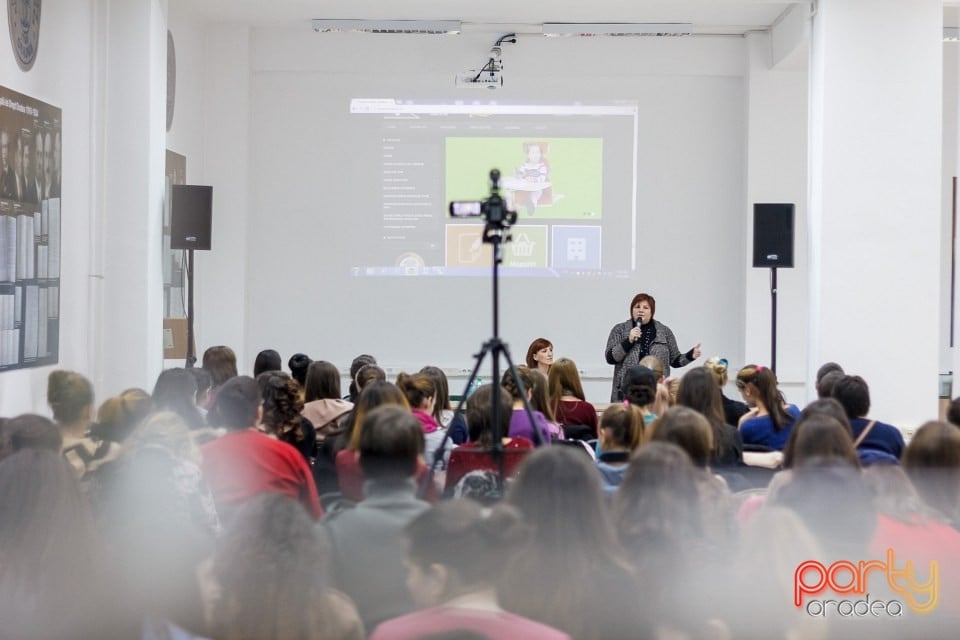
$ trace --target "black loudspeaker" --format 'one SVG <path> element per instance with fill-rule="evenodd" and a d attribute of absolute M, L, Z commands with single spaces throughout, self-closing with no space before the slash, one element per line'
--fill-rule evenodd
<path fill-rule="evenodd" d="M 768 203 L 754 203 L 753 251 L 753 267 L 765 267 L 794 268 L 794 204 Z"/>
<path fill-rule="evenodd" d="M 171 212 L 171 249 L 211 250 L 212 201 L 212 187 L 196 185 L 172 185 Z"/>

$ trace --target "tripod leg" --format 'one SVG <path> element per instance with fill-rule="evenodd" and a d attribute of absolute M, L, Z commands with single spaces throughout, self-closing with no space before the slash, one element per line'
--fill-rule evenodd
<path fill-rule="evenodd" d="M 443 461 L 446 447 L 450 439 L 450 432 L 447 428 L 444 437 L 436 449 L 434 455 L 432 463 L 428 472 L 418 489 L 418 497 L 424 499 L 430 486 L 433 481 L 438 465 Z M 481 351 L 475 354 L 476 362 L 474 367 L 468 379 L 462 395 L 454 412 L 454 420 L 457 416 L 462 415 L 470 388 L 476 378 L 484 360 L 491 348 L 491 342 L 486 342 L 482 347 Z"/>

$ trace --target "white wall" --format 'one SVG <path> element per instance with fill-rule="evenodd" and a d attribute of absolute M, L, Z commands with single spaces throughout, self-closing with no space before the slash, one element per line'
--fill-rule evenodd
<path fill-rule="evenodd" d="M 91 287 L 91 238 L 97 233 L 92 214 L 92 189 L 97 173 L 90 154 L 93 131 L 91 115 L 91 91 L 93 56 L 91 33 L 93 18 L 93 2 L 77 0 L 48 0 L 43 6 L 40 40 L 37 58 L 31 71 L 23 72 L 18 68 L 9 41 L 0 47 L 0 77 L 4 86 L 61 108 L 63 116 L 63 170 L 61 234 L 63 239 L 61 261 L 59 366 L 89 373 L 93 368 L 89 296 Z M 0 415 L 8 416 L 30 411 L 46 411 L 46 377 L 54 367 L 41 367 L 0 373 Z"/>
<path fill-rule="evenodd" d="M 248 369 L 257 350 L 272 346 L 285 358 L 296 350 L 346 366 L 356 353 L 369 350 L 391 369 L 412 369 L 430 363 L 454 370 L 472 365 L 471 356 L 491 333 L 488 280 L 401 281 L 349 280 L 347 273 L 351 248 L 345 240 L 352 215 L 350 189 L 370 188 L 372 170 L 352 155 L 348 106 L 350 97 L 491 98 L 452 87 L 454 74 L 483 62 L 492 36 L 476 33 L 455 38 L 374 37 L 357 34 L 314 34 L 306 25 L 300 30 L 254 30 L 251 51 L 249 175 L 242 157 L 245 57 L 241 28 L 223 26 L 209 33 L 223 55 L 208 49 L 208 69 L 233 81 L 207 108 L 206 176 L 215 185 L 214 248 L 198 271 L 200 352 L 212 343 L 239 345 L 241 370 Z M 600 401 L 609 395 L 609 370 L 602 355 L 609 327 L 626 317 L 629 300 L 637 291 L 648 290 L 658 298 L 658 318 L 672 327 L 684 350 L 701 341 L 706 354 L 721 353 L 738 362 L 743 351 L 745 212 L 745 44 L 743 38 L 677 39 L 523 39 L 504 51 L 507 85 L 492 98 L 500 100 L 637 100 L 641 111 L 640 198 L 642 269 L 634 279 L 573 287 L 570 282 L 516 279 L 502 281 L 502 334 L 519 362 L 530 340 L 542 334 L 553 340 L 557 350 L 599 379 L 588 383 L 588 395 Z M 246 260 L 237 259 L 244 218 L 243 189 L 250 188 Z M 238 199 L 225 210 L 219 192 Z M 226 229 L 217 227 L 228 218 L 237 222 Z"/>
<path fill-rule="evenodd" d="M 946 41 L 943 46 L 943 103 L 942 192 L 941 255 L 941 281 L 940 316 L 942 320 L 939 342 L 940 346 L 939 371 L 943 373 L 960 370 L 954 364 L 954 354 L 960 351 L 950 347 L 950 308 L 951 265 L 952 237 L 952 179 L 960 174 L 958 170 L 958 149 L 960 149 L 960 133 L 958 127 L 960 112 L 960 82 L 960 43 Z M 954 341 L 960 344 L 960 335 L 954 327 Z M 960 389 L 960 386 L 954 385 L 954 389 Z"/>
<path fill-rule="evenodd" d="M 771 365 L 771 320 L 770 269 L 752 268 L 753 236 L 753 203 L 795 203 L 794 269 L 778 269 L 777 316 L 777 377 L 789 402 L 804 404 L 809 396 L 806 387 L 807 353 L 807 302 L 808 298 L 806 213 L 807 167 L 807 75 L 805 65 L 798 69 L 773 66 L 770 33 L 757 33 L 748 35 L 747 158 L 747 201 L 743 212 L 746 220 L 743 256 L 746 301 L 743 326 L 744 360 L 731 360 L 731 370 L 748 363 Z M 781 58 L 789 55 L 782 47 L 777 49 Z"/>
<path fill-rule="evenodd" d="M 347 163 L 351 146 L 338 127 L 346 116 L 346 101 L 353 95 L 425 98 L 474 97 L 452 89 L 454 73 L 481 64 L 494 36 L 474 33 L 454 38 L 376 37 L 345 34 L 318 35 L 309 30 L 252 29 L 242 25 L 199 25 L 184 9 L 184 0 L 171 0 L 170 21 L 178 47 L 178 104 L 173 128 L 166 137 L 153 133 L 137 143 L 139 162 L 151 176 L 165 146 L 188 156 L 188 180 L 215 185 L 214 251 L 197 255 L 198 349 L 218 343 L 234 345 L 246 370 L 259 348 L 275 347 L 286 357 L 298 350 L 345 365 L 356 352 L 369 349 L 394 369 L 419 367 L 428 360 L 452 370 L 470 366 L 470 356 L 489 333 L 489 287 L 482 279 L 443 284 L 417 302 L 430 308 L 429 319 L 401 310 L 418 292 L 399 282 L 382 283 L 362 297 L 322 266 L 327 255 L 346 254 L 335 228 L 350 210 L 342 184 L 363 172 Z M 807 255 L 804 249 L 803 136 L 804 71 L 764 67 L 762 41 L 748 42 L 743 39 L 525 39 L 504 50 L 508 85 L 494 97 L 507 100 L 637 99 L 650 126 L 641 178 L 652 184 L 646 209 L 656 240 L 647 264 L 654 266 L 633 280 L 604 285 L 567 304 L 575 313 L 557 313 L 551 305 L 567 293 L 561 285 L 515 280 L 503 284 L 503 333 L 518 361 L 532 337 L 546 335 L 593 376 L 587 382 L 589 397 L 602 400 L 608 392 L 601 352 L 608 328 L 624 316 L 630 295 L 646 289 L 658 296 L 659 317 L 673 328 L 685 348 L 700 340 L 706 354 L 721 353 L 735 363 L 766 360 L 769 304 L 765 275 L 749 268 L 751 203 L 774 199 L 798 202 L 797 261 L 825 258 L 827 269 L 837 269 L 837 250 Z M 124 194 L 142 201 L 143 232 L 135 231 L 135 247 L 118 247 L 112 260 L 106 251 L 107 221 L 121 212 L 104 207 L 113 179 L 105 138 L 109 126 L 117 136 L 127 126 L 109 103 L 105 69 L 120 55 L 142 56 L 151 79 L 142 85 L 151 97 L 136 116 L 149 127 L 162 120 L 162 40 L 166 27 L 166 2 L 138 2 L 139 11 L 148 10 L 145 43 L 107 42 L 107 3 L 49 0 L 45 5 L 39 58 L 31 73 L 20 72 L 8 47 L 0 49 L 0 71 L 7 86 L 61 107 L 64 115 L 64 239 L 62 272 L 60 364 L 100 380 L 99 397 L 133 384 L 150 387 L 159 367 L 159 314 L 146 313 L 113 287 L 128 267 L 124 256 L 159 246 L 155 178 L 136 178 L 144 188 L 130 186 Z M 822 326 L 804 335 L 806 319 L 791 311 L 824 272 L 812 264 L 780 274 L 780 370 L 785 382 L 803 396 L 802 379 L 820 359 L 831 357 Z M 44 409 L 47 368 L 8 372 L 0 378 L 0 415 Z M 156 256 L 132 257 L 146 280 L 126 283 L 149 308 L 153 303 Z M 944 177 L 956 163 L 956 114 L 944 113 Z M 945 51 L 946 111 L 956 110 L 956 62 Z M 945 333 L 938 326 L 930 343 L 932 375 Z M 943 314 L 944 289 L 937 280 L 930 315 Z M 297 234 L 316 219 L 331 225 L 331 233 Z M 869 378 L 887 363 L 866 359 L 859 370 Z M 810 319 L 820 312 L 824 296 L 809 291 Z M 922 223 L 923 232 L 946 251 L 946 241 Z M 856 119 L 862 101 L 853 95 L 847 112 Z M 420 357 L 439 336 L 443 351 Z M 922 93 L 939 92 L 924 75 Z M 924 146 L 941 142 L 924 130 Z M 870 289 L 871 307 L 885 288 Z M 885 69 L 875 84 L 889 84 Z M 790 55 L 777 46 L 778 59 Z M 941 272 L 946 253 L 934 267 Z"/>
<path fill-rule="evenodd" d="M 811 75 L 811 176 L 810 221 L 811 245 L 820 252 L 811 259 L 811 369 L 828 358 L 839 362 L 851 373 L 863 375 L 870 383 L 873 403 L 871 415 L 910 430 L 937 414 L 937 379 L 939 359 L 941 274 L 940 257 L 942 215 L 941 189 L 942 103 L 942 4 L 933 0 L 897 1 L 838 0 L 820 4 L 814 23 Z"/>
<path fill-rule="evenodd" d="M 168 27 L 174 38 L 177 61 L 176 98 L 173 123 L 166 135 L 167 148 L 187 157 L 187 180 L 189 184 L 203 184 L 203 172 L 205 141 L 204 118 L 206 88 L 204 71 L 206 42 L 206 26 L 187 10 L 185 4 L 190 0 L 171 0 L 169 9 Z"/>
<path fill-rule="evenodd" d="M 252 370 L 252 356 L 248 356 L 246 337 L 247 313 L 270 313 L 269 309 L 262 306 L 247 307 L 247 266 L 248 262 L 247 223 L 251 185 L 249 168 L 253 155 L 249 142 L 252 131 L 250 112 L 250 28 L 243 25 L 218 24 L 207 27 L 202 67 L 204 87 L 204 136 L 203 181 L 214 186 L 211 251 L 196 252 L 196 344 L 199 358 L 210 345 L 229 345 L 236 351 L 240 363 L 249 361 Z"/>
<path fill-rule="evenodd" d="M 106 30 L 109 47 L 103 75 L 104 105 L 107 116 L 103 142 L 104 198 L 104 223 L 101 234 L 103 251 L 103 316 L 100 324 L 103 366 L 93 380 L 100 397 L 110 397 L 131 386 L 151 388 L 162 364 L 162 312 L 161 230 L 164 183 L 166 56 L 166 2 L 155 0 L 113 0 L 108 3 Z"/>
<path fill-rule="evenodd" d="M 151 388 L 161 364 L 160 208 L 163 194 L 163 151 L 168 144 L 165 128 L 165 96 L 167 5 L 165 0 L 83 2 L 75 0 L 48 0 L 44 5 L 39 53 L 32 71 L 20 72 L 9 46 L 0 48 L 0 71 L 5 85 L 63 109 L 63 184 L 60 359 L 56 367 L 77 370 L 94 380 L 98 402 L 130 385 Z M 178 109 L 168 143 L 197 164 L 187 166 L 190 178 L 203 173 L 203 29 L 191 16 L 178 15 L 174 22 L 178 33 L 180 70 Z M 51 367 L 6 372 L 0 378 L 0 415 L 14 415 L 29 411 L 46 413 L 46 379 Z"/>

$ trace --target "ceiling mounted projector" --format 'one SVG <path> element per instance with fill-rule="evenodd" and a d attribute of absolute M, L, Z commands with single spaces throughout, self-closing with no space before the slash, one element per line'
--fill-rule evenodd
<path fill-rule="evenodd" d="M 456 76 L 455 85 L 464 88 L 481 88 L 496 89 L 503 86 L 502 63 L 502 52 L 501 45 L 505 42 L 516 43 L 516 34 L 512 33 L 500 37 L 490 51 L 490 56 L 486 64 L 478 70 L 474 69 L 463 72 Z"/>

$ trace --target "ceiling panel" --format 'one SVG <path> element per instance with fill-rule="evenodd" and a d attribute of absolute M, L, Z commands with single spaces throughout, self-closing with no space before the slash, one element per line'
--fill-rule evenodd
<path fill-rule="evenodd" d="M 519 2 L 515 0 L 397 0 L 390 2 L 379 0 L 171 0 L 169 4 L 179 11 L 191 13 L 208 22 L 237 22 L 260 26 L 293 26 L 301 23 L 307 29 L 311 18 L 407 19 L 456 19 L 497 30 L 495 25 L 539 25 L 546 22 L 693 22 L 695 32 L 738 31 L 769 26 L 792 4 L 810 4 L 805 0 L 631 0 L 595 0 L 586 4 L 581 0 L 556 0 L 536 2 Z"/>

